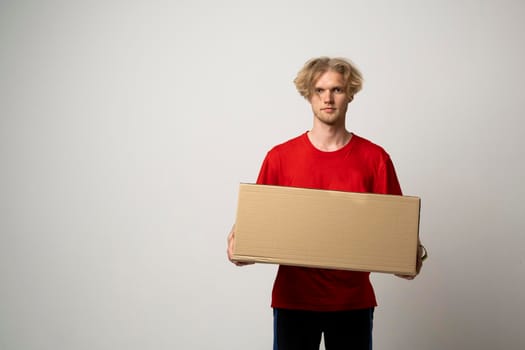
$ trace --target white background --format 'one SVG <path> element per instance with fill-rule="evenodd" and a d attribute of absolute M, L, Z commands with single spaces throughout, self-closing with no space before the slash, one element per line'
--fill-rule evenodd
<path fill-rule="evenodd" d="M 269 303 L 276 266 L 264 265 L 236 268 L 225 259 L 226 236 L 235 218 L 238 182 L 254 182 L 262 159 L 270 147 L 310 129 L 312 118 L 308 104 L 297 94 L 291 80 L 308 58 L 322 55 L 350 57 L 360 68 L 367 81 L 349 108 L 349 129 L 384 146 L 393 158 L 405 194 L 422 196 L 421 238 L 431 254 L 419 278 L 411 283 L 385 274 L 372 275 L 380 305 L 376 311 L 374 334 L 375 349 L 523 349 L 525 317 L 524 161 L 525 3 L 520 1 L 233 1 L 65 1 L 0 1 L 0 349 L 271 349 L 272 319 Z"/>

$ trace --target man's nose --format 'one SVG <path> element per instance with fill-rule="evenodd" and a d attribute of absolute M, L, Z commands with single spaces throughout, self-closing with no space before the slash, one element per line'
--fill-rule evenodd
<path fill-rule="evenodd" d="M 324 103 L 332 103 L 333 101 L 333 92 L 329 90 L 325 90 L 322 96 L 322 98 Z"/>

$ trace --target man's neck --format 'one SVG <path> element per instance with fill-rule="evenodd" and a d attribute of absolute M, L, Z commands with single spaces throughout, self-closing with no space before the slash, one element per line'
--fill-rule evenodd
<path fill-rule="evenodd" d="M 319 150 L 329 152 L 338 150 L 345 146 L 350 140 L 353 134 L 344 127 L 338 127 L 326 125 L 320 126 L 315 124 L 311 131 L 308 132 L 308 136 L 311 143 Z"/>

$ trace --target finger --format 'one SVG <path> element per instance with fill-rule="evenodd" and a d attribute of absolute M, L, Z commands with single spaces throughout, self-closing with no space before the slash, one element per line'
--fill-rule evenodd
<path fill-rule="evenodd" d="M 402 278 L 408 280 L 413 280 L 415 276 L 407 275 L 402 275 L 396 274 L 397 277 Z"/>

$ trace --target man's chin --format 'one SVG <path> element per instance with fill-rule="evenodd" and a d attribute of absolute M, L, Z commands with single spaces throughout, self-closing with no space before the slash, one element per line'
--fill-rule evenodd
<path fill-rule="evenodd" d="M 339 119 L 337 118 L 319 118 L 319 119 L 323 124 L 331 126 L 335 126 L 338 125 L 339 121 Z"/>
<path fill-rule="evenodd" d="M 341 123 L 340 116 L 337 114 L 331 113 L 327 113 L 320 111 L 320 113 L 316 114 L 315 115 L 316 119 L 322 123 L 329 126 L 336 126 L 340 124 Z"/>

